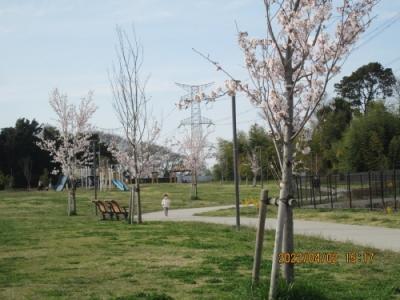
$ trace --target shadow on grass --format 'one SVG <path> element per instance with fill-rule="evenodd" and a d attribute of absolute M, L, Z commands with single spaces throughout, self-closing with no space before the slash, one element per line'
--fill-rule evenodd
<path fill-rule="evenodd" d="M 168 294 L 149 293 L 141 292 L 136 294 L 128 296 L 124 296 L 115 298 L 115 300 L 173 300 L 175 299 L 170 296 L 166 295 Z"/>
<path fill-rule="evenodd" d="M 327 300 L 328 298 L 324 295 L 323 291 L 319 290 L 318 287 L 313 286 L 303 283 L 295 283 L 291 285 L 287 285 L 281 280 L 278 290 L 278 295 L 277 299 L 282 300 Z"/>
<path fill-rule="evenodd" d="M 312 286 L 306 283 L 299 283 L 297 282 L 292 285 L 287 285 L 282 279 L 279 283 L 277 294 L 277 300 L 324 300 L 333 299 L 327 297 L 324 293 L 324 291 L 320 290 L 318 287 Z M 260 283 L 256 286 L 252 286 L 250 282 L 247 283 L 245 289 L 238 290 L 242 293 L 233 299 L 244 299 L 245 296 L 249 300 L 263 300 L 268 299 L 269 285 L 269 281 L 264 283 Z"/>

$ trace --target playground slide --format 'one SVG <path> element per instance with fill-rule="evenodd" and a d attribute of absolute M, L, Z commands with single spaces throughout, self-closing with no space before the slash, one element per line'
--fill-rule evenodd
<path fill-rule="evenodd" d="M 68 178 L 67 176 L 62 176 L 58 183 L 56 187 L 56 191 L 62 191 L 64 188 Z"/>
<path fill-rule="evenodd" d="M 120 181 L 123 186 L 123 187 L 125 191 L 129 191 L 129 188 L 124 182 Z"/>
<path fill-rule="evenodd" d="M 125 184 L 119 180 L 115 179 L 113 179 L 112 182 L 114 185 L 115 186 L 120 190 L 123 191 L 127 191 L 130 189 L 125 185 L 127 184 Z"/>

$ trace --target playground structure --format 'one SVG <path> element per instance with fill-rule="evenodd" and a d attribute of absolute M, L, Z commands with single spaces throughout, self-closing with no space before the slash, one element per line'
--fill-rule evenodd
<path fill-rule="evenodd" d="M 94 188 L 95 184 L 99 189 L 101 191 L 110 190 L 114 187 L 124 191 L 129 190 L 125 182 L 123 169 L 118 165 L 110 165 L 107 163 L 101 166 L 95 170 L 91 167 L 87 167 L 79 169 L 79 173 L 80 183 L 81 187 L 88 189 Z"/>
<path fill-rule="evenodd" d="M 172 168 L 169 173 L 169 182 L 172 183 L 180 183 L 184 182 L 182 180 L 183 174 L 187 173 L 191 173 L 191 170 L 186 168 L 182 165 L 177 165 Z"/>
<path fill-rule="evenodd" d="M 103 161 L 95 170 L 92 166 L 88 166 L 78 169 L 75 174 L 75 178 L 77 179 L 77 186 L 86 189 L 93 189 L 96 187 L 100 191 L 108 191 L 116 188 L 121 191 L 130 191 L 129 184 L 131 184 L 133 179 L 128 179 L 122 167 L 116 164 L 110 164 L 106 161 Z M 151 172 L 151 176 L 145 178 L 141 178 L 141 182 L 154 184 L 163 183 L 191 183 L 193 179 L 193 175 L 191 170 L 182 165 L 174 165 L 168 173 L 167 177 L 160 177 L 161 172 L 155 170 Z M 58 191 L 62 191 L 64 188 L 68 188 L 68 178 L 63 175 L 59 177 L 57 184 L 53 188 Z M 201 182 L 211 181 L 211 178 L 207 176 L 198 176 L 198 180 Z"/>
<path fill-rule="evenodd" d="M 55 190 L 59 192 L 60 191 L 62 191 L 65 187 L 68 180 L 68 177 L 63 175 L 63 176 L 60 177 L 58 182 L 56 186 L 55 185 Z"/>

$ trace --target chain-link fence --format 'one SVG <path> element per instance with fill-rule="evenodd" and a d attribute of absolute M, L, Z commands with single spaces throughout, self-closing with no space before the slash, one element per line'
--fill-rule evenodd
<path fill-rule="evenodd" d="M 321 208 L 355 208 L 382 209 L 390 207 L 398 210 L 399 204 L 400 173 L 399 170 L 387 170 L 383 171 L 375 171 L 355 173 L 337 174 L 324 176 L 308 175 L 295 175 L 295 193 L 300 207 Z"/>

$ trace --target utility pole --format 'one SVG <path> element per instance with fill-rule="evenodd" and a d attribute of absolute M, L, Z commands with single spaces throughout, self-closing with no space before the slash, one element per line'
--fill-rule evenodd
<path fill-rule="evenodd" d="M 259 147 L 259 159 L 260 171 L 260 175 L 261 187 L 263 190 L 263 175 L 262 160 L 262 148 L 261 146 L 257 146 L 258 149 Z"/>
<path fill-rule="evenodd" d="M 94 189 L 94 193 L 95 201 L 97 201 L 97 187 L 96 170 L 96 141 L 94 140 L 92 140 L 93 158 L 93 173 Z"/>
<path fill-rule="evenodd" d="M 240 230 L 240 209 L 239 188 L 239 184 L 238 163 L 238 150 L 237 139 L 236 118 L 236 98 L 234 93 L 231 97 L 232 103 L 232 117 L 233 139 L 233 150 L 234 172 L 234 179 L 235 193 L 236 215 L 236 226 L 237 230 Z"/>

